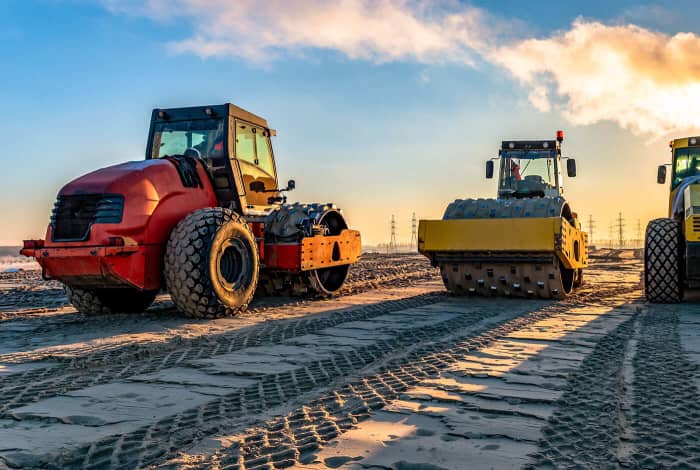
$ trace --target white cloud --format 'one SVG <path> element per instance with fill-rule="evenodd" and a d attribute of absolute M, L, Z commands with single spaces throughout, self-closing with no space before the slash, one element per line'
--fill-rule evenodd
<path fill-rule="evenodd" d="M 306 49 L 323 49 L 341 52 L 349 58 L 383 62 L 405 60 L 415 60 L 426 63 L 447 61 L 471 64 L 473 60 L 473 49 L 483 46 L 481 25 L 485 24 L 483 10 L 450 2 L 430 2 L 426 0 L 340 0 L 336 1 L 314 0 L 268 0 L 263 2 L 250 0 L 150 0 L 146 2 L 109 0 L 103 0 L 108 8 L 114 12 L 148 16 L 160 20 L 183 17 L 192 22 L 194 29 L 193 36 L 169 44 L 175 52 L 190 52 L 204 57 L 219 56 L 238 56 L 254 62 L 266 62 L 279 51 L 302 51 Z"/>
<path fill-rule="evenodd" d="M 102 0 L 111 11 L 149 17 L 159 21 L 178 19 L 192 24 L 192 34 L 170 44 L 172 50 L 179 53 L 193 53 L 203 57 L 234 56 L 257 63 L 268 62 L 283 53 L 303 54 L 312 50 L 336 51 L 351 59 L 377 62 L 408 61 L 423 63 L 453 63 L 471 65 L 481 59 L 505 68 L 527 89 L 530 102 L 539 111 L 558 110 L 574 124 L 584 125 L 610 120 L 635 133 L 656 136 L 700 127 L 700 112 L 696 109 L 700 99 L 700 37 L 691 33 L 668 35 L 633 25 L 608 25 L 594 21 L 576 20 L 569 30 L 536 39 L 515 39 L 506 37 L 518 28 L 517 23 L 499 19 L 480 9 L 463 5 L 454 0 L 269 0 L 262 2 L 248 0 Z"/>
<path fill-rule="evenodd" d="M 585 125 L 607 120 L 613 121 L 637 134 L 663 135 L 676 131 L 700 128 L 700 113 L 694 109 L 700 101 L 700 37 L 690 33 L 681 33 L 671 36 L 634 26 L 609 26 L 601 23 L 576 20 L 570 30 L 544 39 L 531 39 L 499 47 L 487 53 L 490 60 L 505 67 L 531 91 L 530 99 L 538 109 L 545 110 L 553 103 L 549 96 L 556 95 L 559 99 L 557 106 L 568 120 L 575 124 Z"/>

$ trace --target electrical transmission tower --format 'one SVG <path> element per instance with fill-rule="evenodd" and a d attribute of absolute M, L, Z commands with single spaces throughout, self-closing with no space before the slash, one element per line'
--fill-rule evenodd
<path fill-rule="evenodd" d="M 412 218 L 412 222 L 411 226 L 412 230 L 411 235 L 411 241 L 410 243 L 412 247 L 416 246 L 417 244 L 417 224 L 416 217 L 415 213 L 413 213 Z"/>
<path fill-rule="evenodd" d="M 589 243 L 593 243 L 594 227 L 595 227 L 594 220 L 592 216 L 593 215 L 589 215 L 588 231 L 589 233 Z"/>
<path fill-rule="evenodd" d="M 392 213 L 391 220 L 391 236 L 389 244 L 389 250 L 396 250 L 397 248 L 396 235 L 396 228 L 395 217 Z"/>
<path fill-rule="evenodd" d="M 642 239 L 642 234 L 641 221 L 642 220 L 638 219 L 637 224 L 637 240 L 641 241 Z"/>
<path fill-rule="evenodd" d="M 618 216 L 617 224 L 616 226 L 618 230 L 619 240 L 619 248 L 623 248 L 624 232 L 624 220 L 622 216 L 622 215 L 621 211 Z"/>

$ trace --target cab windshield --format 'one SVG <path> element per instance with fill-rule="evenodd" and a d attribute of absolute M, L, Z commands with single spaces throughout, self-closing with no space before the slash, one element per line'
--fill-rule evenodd
<path fill-rule="evenodd" d="M 155 124 L 151 154 L 151 158 L 162 158 L 177 155 L 183 155 L 187 149 L 192 148 L 198 150 L 203 158 L 216 158 L 224 155 L 224 131 L 225 121 L 221 119 L 204 119 L 200 120 L 167 122 L 159 122 Z"/>
<path fill-rule="evenodd" d="M 543 197 L 556 188 L 556 171 L 553 158 L 519 158 L 506 156 L 501 159 L 501 170 L 499 186 L 499 194 L 504 196 L 521 197 L 534 197 L 538 196 Z"/>
<path fill-rule="evenodd" d="M 683 179 L 692 176 L 700 175 L 700 147 L 690 147 L 688 148 L 684 148 L 676 149 L 674 153 L 674 175 L 672 185 L 673 189 L 680 184 Z"/>

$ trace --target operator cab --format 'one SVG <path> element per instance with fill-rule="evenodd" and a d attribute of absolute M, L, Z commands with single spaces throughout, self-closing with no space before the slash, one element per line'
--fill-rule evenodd
<path fill-rule="evenodd" d="M 498 158 L 500 163 L 498 193 L 498 198 L 528 198 L 541 197 L 554 198 L 562 195 L 562 182 L 560 166 L 561 160 L 561 143 L 563 139 L 563 132 L 558 130 L 556 140 L 526 141 L 503 141 Z M 575 162 L 572 158 L 567 163 L 567 174 L 571 177 L 575 176 Z M 488 160 L 487 165 L 487 178 L 493 177 L 493 160 Z"/>
<path fill-rule="evenodd" d="M 202 161 L 214 186 L 220 206 L 232 208 L 240 213 L 250 215 L 263 215 L 285 199 L 279 194 L 285 190 L 293 189 L 293 182 L 284 189 L 279 190 L 273 151 L 270 138 L 275 133 L 269 129 L 266 120 L 229 103 L 223 105 L 168 109 L 155 109 L 152 114 L 146 159 L 194 157 Z"/>

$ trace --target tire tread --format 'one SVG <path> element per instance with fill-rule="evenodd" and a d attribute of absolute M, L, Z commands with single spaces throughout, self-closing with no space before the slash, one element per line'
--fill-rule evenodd
<path fill-rule="evenodd" d="M 682 272 L 682 241 L 679 222 L 670 218 L 661 218 L 650 221 L 646 229 L 645 250 L 645 294 L 648 301 L 654 303 L 679 303 L 683 297 Z"/>
<path fill-rule="evenodd" d="M 168 241 L 164 261 L 164 275 L 167 289 L 178 310 L 186 316 L 194 318 L 214 318 L 234 316 L 247 309 L 248 303 L 233 307 L 224 304 L 217 296 L 212 287 L 212 281 L 209 276 L 209 257 L 213 239 L 219 227 L 229 222 L 238 222 L 253 236 L 250 228 L 243 217 L 227 208 L 213 207 L 194 211 L 177 224 Z M 254 248 L 254 262 L 259 264 L 258 251 Z"/>

